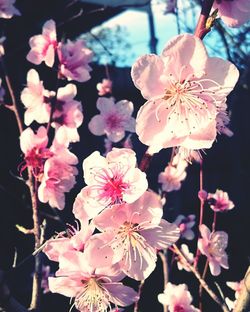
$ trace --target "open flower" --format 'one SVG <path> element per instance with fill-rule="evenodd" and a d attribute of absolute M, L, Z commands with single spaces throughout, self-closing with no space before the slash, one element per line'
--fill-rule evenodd
<path fill-rule="evenodd" d="M 9 19 L 13 17 L 13 15 L 21 15 L 20 11 L 14 7 L 15 0 L 0 0 L 0 18 L 2 18 Z"/>
<path fill-rule="evenodd" d="M 156 254 L 158 249 L 166 248 L 176 242 L 179 237 L 179 230 L 177 226 L 161 219 L 163 212 L 160 198 L 156 193 L 146 191 L 137 201 L 131 204 L 126 204 L 114 205 L 110 208 L 105 209 L 97 216 L 93 220 L 96 227 L 103 233 L 92 236 L 89 242 L 86 246 L 85 252 L 90 262 L 94 266 L 104 266 L 112 264 L 119 263 L 122 271 L 131 278 L 138 280 L 146 279 L 151 273 L 154 270 L 157 258 Z M 93 250 L 94 250 L 96 257 L 90 258 Z"/>
<path fill-rule="evenodd" d="M 168 282 L 164 291 L 164 293 L 158 295 L 158 299 L 161 304 L 166 305 L 168 306 L 169 312 L 200 312 L 200 310 L 191 305 L 193 299 L 190 293 L 187 288 L 186 284 L 183 284 L 175 285 L 169 282 Z"/>
<path fill-rule="evenodd" d="M 211 232 L 206 225 L 203 224 L 199 227 L 202 238 L 198 239 L 198 247 L 201 253 L 206 256 L 209 262 L 209 266 L 210 268 L 211 274 L 215 276 L 219 275 L 221 271 L 221 267 L 227 269 L 229 268 L 228 263 L 228 257 L 225 250 L 228 244 L 228 236 L 226 232 L 222 231 Z"/>
<path fill-rule="evenodd" d="M 93 117 L 89 123 L 89 130 L 95 135 L 102 135 L 106 134 L 108 139 L 112 142 L 116 143 L 123 139 L 125 135 L 125 131 L 135 132 L 135 119 L 131 116 L 133 112 L 134 107 L 132 102 L 125 100 L 120 101 L 115 104 L 113 98 L 106 98 L 104 97 L 97 100 L 97 107 L 100 112 L 100 114 Z"/>
<path fill-rule="evenodd" d="M 197 149 L 210 148 L 216 136 L 216 117 L 218 109 L 226 102 L 226 97 L 234 87 L 238 79 L 239 73 L 236 67 L 231 63 L 222 59 L 208 56 L 202 41 L 198 38 L 189 34 L 184 34 L 175 37 L 168 43 L 160 56 L 152 54 L 140 57 L 132 67 L 132 78 L 136 87 L 141 90 L 142 95 L 148 100 L 140 109 L 136 119 L 136 131 L 141 142 L 149 146 L 149 151 L 154 154 L 164 148 L 176 146 L 181 146 L 191 149 Z"/>
<path fill-rule="evenodd" d="M 38 178 L 43 173 L 44 165 L 46 160 L 54 155 L 52 151 L 47 148 L 48 140 L 47 132 L 45 127 L 40 126 L 35 134 L 31 128 L 27 128 L 21 133 L 20 138 L 20 145 L 21 149 L 24 154 L 24 163 L 21 164 L 21 172 L 27 167 L 31 168 L 34 176 Z"/>
<path fill-rule="evenodd" d="M 50 98 L 56 94 L 45 89 L 44 89 L 42 80 L 40 82 L 39 76 L 36 70 L 32 69 L 27 72 L 27 87 L 24 88 L 21 94 L 21 100 L 24 105 L 26 109 L 24 116 L 24 123 L 28 126 L 34 121 L 35 121 L 41 124 L 49 122 L 51 108 L 50 103 Z"/>
<path fill-rule="evenodd" d="M 221 190 L 217 189 L 215 193 L 213 194 L 209 193 L 207 197 L 208 202 L 212 210 L 213 210 L 216 212 L 224 212 L 230 210 L 234 208 L 234 204 L 229 198 L 228 193 Z"/>
<path fill-rule="evenodd" d="M 188 262 L 188 263 L 192 265 L 194 261 L 194 254 L 190 252 L 188 246 L 186 244 L 182 244 L 180 249 L 185 258 Z M 177 266 L 179 270 L 183 270 L 183 269 L 189 272 L 190 270 L 190 269 L 187 265 L 185 259 L 183 262 L 183 259 L 177 256 Z"/>
<path fill-rule="evenodd" d="M 60 130 L 60 134 L 63 134 L 63 138 L 57 138 L 63 142 L 65 135 L 68 142 L 76 142 L 80 140 L 79 135 L 77 129 L 81 125 L 83 121 L 83 117 L 82 108 L 81 102 L 77 101 L 74 99 L 77 93 L 76 85 L 70 83 L 63 87 L 58 89 L 56 103 L 55 108 L 52 119 L 52 127 L 57 128 L 64 128 Z"/>
<path fill-rule="evenodd" d="M 30 38 L 29 42 L 31 49 L 27 56 L 27 60 L 32 63 L 38 65 L 42 63 L 44 61 L 47 66 L 52 67 L 54 63 L 55 57 L 55 49 L 57 48 L 57 44 L 56 27 L 55 23 L 53 20 L 49 20 L 44 24 L 43 28 L 42 33 L 41 35 L 36 35 Z"/>
<path fill-rule="evenodd" d="M 146 190 L 148 186 L 146 174 L 136 167 L 136 159 L 135 152 L 129 149 L 123 148 L 113 148 L 111 152 L 107 153 L 106 158 L 100 155 L 98 151 L 94 152 L 83 161 L 83 167 L 85 183 L 87 184 L 78 195 L 74 205 L 74 211 L 89 219 L 93 218 L 96 215 L 103 209 L 111 205 L 125 202 L 132 203 L 142 195 Z"/>
<path fill-rule="evenodd" d="M 59 72 L 61 76 L 66 78 L 69 80 L 75 80 L 80 82 L 84 82 L 90 79 L 90 75 L 91 67 L 87 64 L 92 61 L 93 54 L 91 50 L 87 48 L 84 40 L 80 39 L 74 42 L 67 40 L 67 43 L 59 43 L 58 48 L 59 68 Z"/>
<path fill-rule="evenodd" d="M 71 251 L 59 257 L 59 270 L 56 274 L 56 277 L 49 277 L 49 287 L 51 292 L 55 293 L 59 293 L 65 296 L 75 298 L 74 305 L 81 312 L 101 312 L 111 310 L 111 304 L 124 307 L 131 304 L 139 299 L 137 293 L 131 288 L 126 286 L 119 282 L 124 276 L 120 274 L 119 266 L 116 266 L 96 269 L 89 266 L 84 253 Z"/>
<path fill-rule="evenodd" d="M 238 27 L 240 26 L 249 20 L 250 20 L 250 2 L 247 0 L 230 0 L 232 1 L 224 0 L 215 0 L 213 7 L 214 9 L 218 8 L 218 13 L 221 18 L 226 25 L 230 27 Z"/>

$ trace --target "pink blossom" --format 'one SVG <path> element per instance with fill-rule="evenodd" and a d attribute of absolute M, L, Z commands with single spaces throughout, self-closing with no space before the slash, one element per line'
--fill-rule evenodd
<path fill-rule="evenodd" d="M 77 90 L 75 84 L 67 84 L 66 86 L 58 89 L 55 109 L 52 120 L 53 120 L 52 125 L 54 127 L 57 129 L 61 127 L 65 128 L 63 133 L 62 128 L 60 133 L 67 137 L 66 140 L 69 142 L 76 142 L 80 140 L 79 135 L 76 129 L 81 125 L 83 121 L 83 117 L 82 108 L 81 102 L 75 100 L 74 98 L 77 94 Z M 62 138 L 57 138 L 61 141 L 65 139 L 64 137 Z"/>
<path fill-rule="evenodd" d="M 123 285 L 120 281 L 123 277 L 120 273 L 119 267 L 117 266 L 96 269 L 89 266 L 84 253 L 71 251 L 66 253 L 59 258 L 59 270 L 56 274 L 56 277 L 49 277 L 49 287 L 52 292 L 61 294 L 68 297 L 75 297 L 74 305 L 80 312 L 87 312 L 91 311 L 93 312 L 108 311 L 111 307 L 111 303 L 122 307 L 130 305 L 139 299 L 137 293 L 131 288 Z"/>
<path fill-rule="evenodd" d="M 38 197 L 41 202 L 46 203 L 48 202 L 51 207 L 54 207 L 59 209 L 63 209 L 65 205 L 65 192 L 68 192 L 72 189 L 76 182 L 75 176 L 77 175 L 78 171 L 75 165 L 79 162 L 76 156 L 68 150 L 68 143 L 66 139 L 63 145 L 58 138 L 62 137 L 60 133 L 60 127 L 57 132 L 54 140 L 50 150 L 53 154 L 53 157 L 51 157 L 45 162 L 44 167 L 44 171 L 43 175 L 41 179 L 41 183 L 38 189 Z"/>
<path fill-rule="evenodd" d="M 215 211 L 216 212 L 224 212 L 230 210 L 234 208 L 234 204 L 229 198 L 228 193 L 221 190 L 217 189 L 215 193 L 214 194 L 210 193 L 208 195 L 207 199 L 210 205 L 211 209 Z"/>
<path fill-rule="evenodd" d="M 36 70 L 32 69 L 27 73 L 27 87 L 22 90 L 21 96 L 21 100 L 25 106 L 26 110 L 24 114 L 24 121 L 26 125 L 30 125 L 34 120 L 41 124 L 49 122 L 51 108 L 50 103 L 50 98 L 56 94 L 45 89 L 44 89 L 42 80 L 40 82 L 39 76 Z"/>
<path fill-rule="evenodd" d="M 162 190 L 166 192 L 170 192 L 175 190 L 179 190 L 181 187 L 181 183 L 186 177 L 186 168 L 188 165 L 187 161 L 179 157 L 179 155 L 176 155 L 173 159 L 172 163 L 165 167 L 164 172 L 160 172 L 159 176 L 158 177 L 158 182 L 162 184 Z"/>
<path fill-rule="evenodd" d="M 192 265 L 194 261 L 194 254 L 190 252 L 188 246 L 186 244 L 182 244 L 180 249 L 182 253 L 185 257 L 186 260 Z M 190 270 L 185 261 L 182 260 L 182 258 L 177 258 L 177 266 L 179 270 L 183 270 L 183 269 L 189 272 Z"/>
<path fill-rule="evenodd" d="M 21 133 L 20 138 L 20 145 L 21 149 L 24 154 L 24 164 L 21 164 L 21 172 L 27 167 L 31 167 L 33 172 L 34 176 L 38 178 L 43 173 L 43 169 L 45 161 L 49 158 L 53 156 L 53 152 L 50 151 L 47 147 L 48 142 L 48 138 L 46 128 L 42 126 L 38 128 L 37 133 L 34 133 L 31 128 L 27 128 Z"/>
<path fill-rule="evenodd" d="M 216 117 L 216 125 L 217 131 L 219 134 L 223 134 L 229 137 L 233 136 L 233 132 L 228 128 L 228 126 L 230 122 L 230 117 L 227 112 L 226 110 L 226 106 L 222 106 L 222 107 L 219 111 Z"/>
<path fill-rule="evenodd" d="M 235 307 L 236 302 L 239 296 L 243 286 L 244 286 L 244 279 L 239 282 L 226 282 L 227 286 L 231 288 L 231 289 L 235 291 L 235 300 L 232 300 L 227 297 L 226 296 L 225 301 L 230 310 L 233 310 Z"/>
<path fill-rule="evenodd" d="M 102 135 L 106 134 L 108 139 L 112 142 L 116 143 L 122 140 L 125 136 L 125 131 L 135 132 L 135 119 L 131 116 L 133 112 L 133 103 L 129 101 L 125 100 L 120 101 L 115 104 L 113 98 L 98 98 L 97 103 L 97 107 L 100 112 L 100 114 L 93 117 L 90 121 L 88 126 L 90 131 L 95 135 Z"/>
<path fill-rule="evenodd" d="M 149 146 L 150 153 L 155 153 L 164 148 L 176 146 L 181 146 L 191 149 L 197 149 L 210 148 L 216 137 L 216 116 L 219 109 L 226 101 L 226 97 L 233 88 L 238 79 L 239 73 L 236 67 L 231 63 L 222 59 L 214 57 L 208 57 L 205 47 L 200 39 L 190 34 L 184 34 L 175 37 L 168 43 L 160 56 L 152 54 L 140 57 L 135 63 L 132 68 L 132 78 L 136 87 L 141 90 L 142 95 L 148 100 L 139 110 L 136 120 L 136 131 L 141 142 Z"/>
<path fill-rule="evenodd" d="M 43 28 L 42 33 L 41 35 L 36 35 L 30 38 L 29 42 L 31 49 L 27 56 L 27 60 L 32 63 L 38 65 L 42 63 L 44 60 L 45 64 L 49 67 L 52 67 L 54 63 L 55 57 L 55 51 L 57 47 L 57 43 L 56 28 L 55 22 L 53 20 L 49 20 L 44 24 Z"/>
<path fill-rule="evenodd" d="M 111 94 L 112 92 L 112 81 L 109 79 L 103 79 L 101 83 L 98 83 L 96 87 L 98 91 L 98 95 L 101 96 L 103 96 L 107 94 Z"/>
<path fill-rule="evenodd" d="M 238 27 L 240 26 L 249 20 L 250 20 L 250 4 L 248 0 L 234 0 L 230 1 L 226 0 L 215 0 L 213 7 L 214 9 L 218 8 L 218 13 L 222 20 L 227 26 L 232 27 Z"/>
<path fill-rule="evenodd" d="M 200 310 L 191 305 L 193 299 L 186 285 L 187 284 L 183 284 L 175 285 L 169 282 L 168 282 L 164 291 L 164 293 L 158 295 L 158 299 L 161 304 L 166 305 L 168 306 L 169 312 L 200 312 Z"/>
<path fill-rule="evenodd" d="M 2 18 L 9 19 L 13 17 L 13 15 L 17 15 L 20 16 L 21 14 L 19 10 L 14 7 L 15 0 L 0 0 L 0 18 Z"/>
<path fill-rule="evenodd" d="M 112 264 L 119 263 L 122 271 L 131 278 L 138 280 L 146 279 L 154 270 L 157 258 L 156 254 L 158 249 L 167 248 L 179 239 L 179 230 L 177 226 L 161 219 L 163 212 L 160 198 L 156 193 L 146 191 L 137 201 L 131 204 L 125 203 L 113 206 L 104 210 L 97 216 L 93 220 L 96 227 L 103 233 L 92 236 L 89 242 L 86 246 L 85 253 L 89 260 L 92 266 L 106 266 Z M 95 251 L 95 257 L 91 256 Z"/>
<path fill-rule="evenodd" d="M 221 267 L 227 269 L 229 268 L 228 263 L 228 257 L 225 251 L 228 243 L 228 236 L 226 232 L 222 231 L 211 232 L 205 224 L 203 224 L 199 227 L 202 238 L 198 239 L 198 247 L 201 253 L 206 256 L 209 262 L 209 266 L 210 268 L 211 274 L 215 276 L 219 275 L 221 271 Z"/>
<path fill-rule="evenodd" d="M 142 195 L 146 190 L 148 186 L 146 174 L 136 167 L 136 156 L 134 151 L 124 148 L 113 148 L 111 152 L 107 153 L 106 158 L 100 155 L 98 151 L 94 152 L 83 161 L 84 180 L 87 186 L 83 188 L 80 195 L 77 198 L 77 202 L 74 206 L 74 211 L 78 210 L 82 210 L 81 214 L 92 218 L 106 207 L 113 204 L 125 202 L 132 203 Z"/>
<path fill-rule="evenodd" d="M 183 215 L 178 215 L 178 216 L 174 222 L 178 227 L 179 227 L 181 235 L 181 238 L 186 238 L 184 239 L 190 240 L 194 239 L 194 235 L 195 236 L 193 231 L 192 228 L 195 224 L 195 215 L 191 214 L 186 217 Z"/>
<path fill-rule="evenodd" d="M 80 39 L 75 42 L 68 40 L 67 39 L 67 43 L 59 43 L 58 48 L 59 68 L 59 72 L 61 76 L 66 78 L 69 80 L 75 80 L 80 82 L 84 82 L 90 79 L 90 75 L 91 67 L 87 64 L 92 61 L 93 54 L 91 50 L 87 48 L 84 40 Z"/>
<path fill-rule="evenodd" d="M 47 256 L 50 260 L 59 262 L 59 256 L 69 251 L 83 251 L 85 244 L 92 235 L 94 230 L 94 226 L 90 224 L 90 225 L 86 222 L 81 222 L 81 228 L 82 229 L 78 230 L 72 226 L 68 226 L 66 231 L 58 234 L 56 238 L 48 240 L 43 250 L 43 251 Z"/>

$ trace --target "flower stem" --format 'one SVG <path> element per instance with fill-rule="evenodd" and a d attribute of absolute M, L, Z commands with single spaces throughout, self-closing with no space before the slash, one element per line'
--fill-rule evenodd
<path fill-rule="evenodd" d="M 143 287 L 145 282 L 143 279 L 140 283 L 138 291 L 138 295 L 139 299 L 135 302 L 134 311 L 135 312 L 139 312 L 139 302 L 142 292 Z"/>
<path fill-rule="evenodd" d="M 212 228 L 212 232 L 214 232 L 216 227 L 217 216 L 217 212 L 215 210 L 214 212 L 213 219 Z"/>
<path fill-rule="evenodd" d="M 202 293 L 203 289 L 200 283 L 199 290 L 199 307 L 201 311 L 203 310 L 202 307 Z M 208 268 L 209 262 L 207 259 L 206 262 L 204 270 L 202 275 L 202 279 L 205 280 L 205 278 Z"/>
<path fill-rule="evenodd" d="M 160 251 L 161 252 L 158 252 L 159 257 L 161 258 L 163 270 L 164 284 L 164 289 L 166 288 L 168 281 L 168 267 L 167 263 L 166 254 Z M 163 307 L 163 311 L 166 312 L 167 312 L 167 305 L 164 304 Z"/>
<path fill-rule="evenodd" d="M 214 0 L 203 0 L 202 5 L 201 11 L 196 27 L 194 35 L 198 37 L 198 38 L 203 39 L 207 33 L 209 33 L 211 29 L 211 27 L 208 27 L 206 24 L 210 14 L 212 6 L 213 6 Z"/>
<path fill-rule="evenodd" d="M 198 280 L 200 284 L 214 301 L 220 306 L 223 311 L 224 312 L 230 312 L 228 308 L 224 302 L 217 296 L 204 280 L 201 276 L 200 274 L 195 267 L 191 265 L 183 254 L 176 245 L 173 245 L 173 247 L 174 251 L 185 264 L 195 276 Z"/>
<path fill-rule="evenodd" d="M 200 196 L 199 195 L 200 203 L 200 211 L 199 226 L 199 228 L 202 223 L 203 225 L 204 208 L 204 199 Z M 200 171 L 199 175 L 200 181 L 200 185 L 199 188 L 201 193 L 203 190 L 203 162 L 201 159 L 200 164 Z M 197 245 L 196 255 L 194 263 L 194 266 L 197 267 L 200 255 L 200 252 Z"/>

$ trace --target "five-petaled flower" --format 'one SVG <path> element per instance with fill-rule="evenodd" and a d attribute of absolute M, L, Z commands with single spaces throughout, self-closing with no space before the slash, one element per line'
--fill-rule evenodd
<path fill-rule="evenodd" d="M 136 121 L 136 131 L 141 142 L 149 146 L 149 152 L 154 153 L 158 152 L 163 148 L 177 146 L 181 146 L 191 149 L 197 149 L 210 148 L 216 137 L 216 116 L 222 105 L 225 105 L 226 97 L 234 87 L 238 79 L 239 73 L 236 67 L 228 61 L 215 57 L 208 57 L 205 47 L 200 39 L 190 34 L 184 34 L 175 37 L 168 43 L 160 56 L 152 54 L 140 57 L 132 67 L 132 78 L 136 87 L 141 90 L 142 95 L 148 100 L 139 110 Z"/>
<path fill-rule="evenodd" d="M 210 193 L 208 194 L 207 199 L 210 206 L 212 210 L 213 210 L 216 212 L 224 212 L 230 210 L 234 208 L 234 204 L 229 198 L 228 193 L 221 190 L 217 189 L 215 193 L 214 194 Z"/>
<path fill-rule="evenodd" d="M 112 142 L 116 143 L 122 140 L 125 136 L 125 131 L 135 132 L 135 119 L 131 116 L 133 112 L 134 107 L 132 102 L 125 100 L 120 101 L 115 104 L 113 98 L 107 98 L 103 97 L 97 99 L 97 107 L 100 112 L 100 114 L 93 117 L 90 121 L 88 126 L 90 131 L 95 135 L 102 135 L 106 134 L 108 139 Z"/>
<path fill-rule="evenodd" d="M 228 263 L 228 257 L 225 250 L 228 244 L 228 236 L 226 232 L 222 231 L 211 232 L 205 224 L 203 224 L 199 227 L 202 238 L 198 239 L 198 247 L 201 253 L 206 256 L 209 262 L 209 266 L 210 268 L 211 274 L 215 276 L 219 275 L 221 271 L 221 267 L 227 269 L 229 268 Z"/>

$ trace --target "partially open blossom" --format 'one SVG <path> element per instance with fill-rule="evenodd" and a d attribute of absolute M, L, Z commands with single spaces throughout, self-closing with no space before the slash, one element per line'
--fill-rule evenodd
<path fill-rule="evenodd" d="M 240 26 L 249 20 L 250 20 L 250 2 L 247 0 L 215 0 L 213 7 L 214 9 L 218 8 L 218 13 L 222 20 L 227 26 L 232 27 L 238 27 Z"/>
<path fill-rule="evenodd" d="M 47 66 L 52 67 L 54 63 L 55 57 L 55 51 L 57 47 L 57 43 L 56 26 L 54 21 L 53 20 L 49 20 L 44 24 L 43 28 L 42 33 L 41 35 L 36 35 L 30 38 L 29 42 L 31 49 L 27 56 L 27 60 L 32 63 L 38 65 L 42 63 L 44 61 Z"/>
<path fill-rule="evenodd" d="M 235 291 L 235 300 L 232 300 L 227 297 L 226 296 L 225 301 L 230 310 L 233 310 L 235 308 L 236 300 L 237 300 L 244 285 L 244 279 L 239 282 L 226 282 L 227 286 L 233 290 Z"/>
<path fill-rule="evenodd" d="M 219 275 L 221 271 L 221 267 L 227 269 L 229 268 L 228 263 L 228 257 L 225 250 L 228 244 L 228 236 L 226 232 L 222 231 L 211 232 L 205 224 L 203 224 L 199 227 L 202 238 L 198 239 L 198 247 L 201 253 L 206 256 L 209 262 L 209 266 L 210 268 L 211 274 L 215 276 Z"/>
<path fill-rule="evenodd" d="M 94 266 L 104 266 L 112 264 L 119 263 L 122 271 L 131 278 L 138 280 L 143 280 L 147 278 L 155 268 L 157 257 L 157 250 L 166 248 L 176 242 L 179 237 L 179 230 L 177 226 L 162 219 L 163 211 L 160 198 L 156 193 L 146 191 L 137 201 L 131 204 L 126 203 L 113 206 L 102 211 L 99 215 L 95 217 L 93 221 L 98 230 L 104 233 L 93 235 L 86 247 L 85 252 L 90 262 Z M 96 256 L 91 258 L 93 250 Z"/>
<path fill-rule="evenodd" d="M 21 15 L 20 11 L 19 10 L 15 8 L 13 4 L 14 4 L 16 0 L 0 0 L 0 18 L 2 18 L 9 19 L 13 17 L 13 15 Z"/>
<path fill-rule="evenodd" d="M 142 195 L 146 190 L 148 186 L 146 174 L 136 167 L 136 156 L 134 151 L 124 148 L 113 148 L 111 152 L 107 153 L 106 158 L 100 155 L 98 151 L 94 152 L 83 161 L 84 180 L 87 186 L 83 188 L 74 206 L 74 210 L 80 210 L 82 214 L 90 219 L 97 215 L 101 210 L 110 205 L 125 202 L 132 203 Z"/>
<path fill-rule="evenodd" d="M 210 193 L 208 195 L 207 199 L 210 206 L 212 210 L 213 210 L 216 212 L 224 212 L 230 210 L 234 208 L 234 204 L 229 198 L 228 193 L 221 190 L 217 189 L 215 193 L 214 194 Z"/>
<path fill-rule="evenodd" d="M 173 161 L 165 167 L 164 171 L 159 174 L 158 178 L 158 182 L 162 184 L 161 189 L 162 187 L 162 191 L 169 192 L 181 189 L 181 183 L 186 177 L 186 168 L 188 164 L 186 160 L 179 157 L 179 155 L 176 155 L 173 159 Z"/>
<path fill-rule="evenodd" d="M 192 265 L 194 261 L 194 254 L 190 252 L 188 246 L 186 244 L 182 244 L 180 249 L 185 258 L 188 262 L 188 263 Z M 187 262 L 182 260 L 184 259 L 177 257 L 177 266 L 179 270 L 183 270 L 183 269 L 189 272 L 190 270 L 186 263 Z"/>
<path fill-rule="evenodd" d="M 34 121 L 35 121 L 41 124 L 46 123 L 49 121 L 51 109 L 50 102 L 50 98 L 56 94 L 47 90 L 43 86 L 43 82 L 39 80 L 39 75 L 35 69 L 30 69 L 27 75 L 27 87 L 24 88 L 21 94 L 21 100 L 24 105 L 26 109 L 24 116 L 24 123 L 28 126 Z"/>
<path fill-rule="evenodd" d="M 81 125 L 83 121 L 83 117 L 82 108 L 81 102 L 77 101 L 74 99 L 77 93 L 77 89 L 75 85 L 70 83 L 65 86 L 66 87 L 59 88 L 57 94 L 57 98 L 53 115 L 52 120 L 52 127 L 55 127 L 57 130 L 60 126 L 64 128 L 64 134 L 61 128 L 61 133 L 67 136 L 67 142 L 76 142 L 80 140 L 79 135 L 76 129 Z"/>
<path fill-rule="evenodd" d="M 84 40 L 80 39 L 74 42 L 69 40 L 65 43 L 59 43 L 58 47 L 59 69 L 59 74 L 63 77 L 67 78 L 69 80 L 75 80 L 80 82 L 84 82 L 90 79 L 90 74 L 91 68 L 89 64 L 92 60 L 93 54 L 91 50 L 87 48 Z"/>
<path fill-rule="evenodd" d="M 112 81 L 109 79 L 103 79 L 101 83 L 98 83 L 96 87 L 98 91 L 98 95 L 101 96 L 103 96 L 107 94 L 111 94 L 112 92 Z"/>
<path fill-rule="evenodd" d="M 21 133 L 20 138 L 20 145 L 21 149 L 24 154 L 24 164 L 21 164 L 21 172 L 27 167 L 31 168 L 34 175 L 38 178 L 43 172 L 44 164 L 47 159 L 53 156 L 53 152 L 50 151 L 47 147 L 48 142 L 48 138 L 46 128 L 40 126 L 35 134 L 31 128 L 27 128 Z"/>
<path fill-rule="evenodd" d="M 216 119 L 217 113 L 220 108 L 226 101 L 226 96 L 232 91 L 239 77 L 239 73 L 236 67 L 228 61 L 214 57 L 208 57 L 205 47 L 200 39 L 190 34 L 184 34 L 175 37 L 167 44 L 163 51 L 161 56 L 151 54 L 140 57 L 132 67 L 132 78 L 136 87 L 141 90 L 142 95 L 148 100 L 139 110 L 136 120 L 136 131 L 141 142 L 149 146 L 150 153 L 155 153 L 164 148 L 176 146 L 181 146 L 191 149 L 197 149 L 210 148 L 216 137 Z"/>
<path fill-rule="evenodd" d="M 54 155 L 45 161 L 44 168 L 44 172 L 40 182 L 41 183 L 38 189 L 38 197 L 41 202 L 45 203 L 49 203 L 51 207 L 54 207 L 59 209 L 63 209 L 65 205 L 65 193 L 70 191 L 76 182 L 75 176 L 77 175 L 78 171 L 75 165 L 79 162 L 76 156 L 68 150 L 68 142 L 65 137 L 64 144 L 57 138 L 63 139 L 60 133 L 60 127 L 57 131 L 50 150 Z"/>
<path fill-rule="evenodd" d="M 98 98 L 97 103 L 97 107 L 100 112 L 100 114 L 93 117 L 90 121 L 88 126 L 90 131 L 95 135 L 102 135 L 106 134 L 108 139 L 112 142 L 118 142 L 125 137 L 125 131 L 135 132 L 135 119 L 131 116 L 133 112 L 134 107 L 132 102 L 125 100 L 118 101 L 116 105 L 113 98 L 104 98 Z"/>
<path fill-rule="evenodd" d="M 61 294 L 68 297 L 75 298 L 74 305 L 80 312 L 103 312 L 111 309 L 111 304 L 124 307 L 130 305 L 139 299 L 137 293 L 132 288 L 125 286 L 119 281 L 125 276 L 121 274 L 118 266 L 99 268 L 96 269 L 89 266 L 84 253 L 71 251 L 59 257 L 59 270 L 56 274 L 56 277 L 49 277 L 49 287 L 52 292 Z"/>
<path fill-rule="evenodd" d="M 181 237 L 182 238 L 184 238 L 188 240 L 192 240 L 194 237 L 195 236 L 193 231 L 192 228 L 195 224 L 195 215 L 191 214 L 186 217 L 183 215 L 178 215 L 178 216 L 174 222 L 179 228 L 180 229 Z"/>
<path fill-rule="evenodd" d="M 81 229 L 79 230 L 72 226 L 68 226 L 67 230 L 58 234 L 56 238 L 48 240 L 43 250 L 43 251 L 47 256 L 50 260 L 59 262 L 59 256 L 69 251 L 84 251 L 85 244 L 91 236 L 94 230 L 94 226 L 85 222 L 81 222 Z"/>
<path fill-rule="evenodd" d="M 171 312 L 200 312 L 200 310 L 191 305 L 193 299 L 186 285 L 187 284 L 183 284 L 175 285 L 169 282 L 168 282 L 165 289 L 164 288 L 164 293 L 158 295 L 158 299 L 161 304 L 169 306 L 168 307 L 168 311 Z"/>

